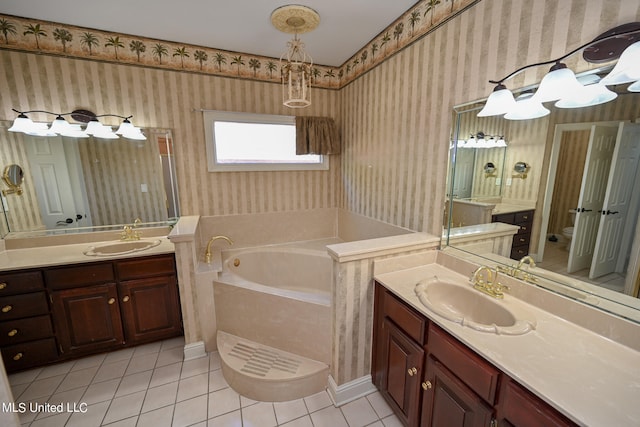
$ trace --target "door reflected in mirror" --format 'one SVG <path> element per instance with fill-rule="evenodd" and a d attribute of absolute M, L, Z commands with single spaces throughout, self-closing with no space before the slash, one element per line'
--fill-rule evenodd
<path fill-rule="evenodd" d="M 50 230 L 61 232 L 72 230 L 92 231 L 115 225 L 130 224 L 136 218 L 141 218 L 144 223 L 162 223 L 178 216 L 179 212 L 173 145 L 171 131 L 150 129 L 145 131 L 147 140 L 85 138 L 79 139 L 59 136 L 53 137 L 31 136 L 7 131 L 9 123 L 5 123 L 0 132 L 3 142 L 0 155 L 22 165 L 26 182 L 23 197 L 5 200 L 5 232 L 28 232 Z"/>

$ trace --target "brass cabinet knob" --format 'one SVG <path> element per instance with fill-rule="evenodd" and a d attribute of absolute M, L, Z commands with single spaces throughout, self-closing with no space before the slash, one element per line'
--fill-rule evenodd
<path fill-rule="evenodd" d="M 115 302 L 115 298 L 111 298 L 108 300 L 108 304 L 110 305 L 113 305 Z"/>
<path fill-rule="evenodd" d="M 123 302 L 127 302 L 131 299 L 130 298 L 129 296 L 125 296 L 124 298 L 123 296 Z"/>
<path fill-rule="evenodd" d="M 413 368 L 408 369 L 408 372 L 409 376 L 413 376 L 413 375 L 417 374 L 417 369 L 415 367 L 411 367 Z"/>
<path fill-rule="evenodd" d="M 4 313 L 6 313 L 12 310 L 14 308 L 10 305 L 7 305 L 5 306 L 0 310 Z"/>
<path fill-rule="evenodd" d="M 16 361 L 20 360 L 23 356 L 23 353 L 20 352 L 13 356 L 13 360 Z"/>
<path fill-rule="evenodd" d="M 424 391 L 428 390 L 432 388 L 432 384 L 431 382 L 427 380 L 428 381 L 423 382 L 421 385 Z"/>
<path fill-rule="evenodd" d="M 13 330 L 9 331 L 7 335 L 10 337 L 11 337 L 15 336 L 18 332 L 18 330 L 16 329 L 11 329 Z"/>
<path fill-rule="evenodd" d="M 7 283 L 3 282 L 1 283 L 0 284 L 0 290 L 2 290 L 6 288 L 7 287 Z"/>

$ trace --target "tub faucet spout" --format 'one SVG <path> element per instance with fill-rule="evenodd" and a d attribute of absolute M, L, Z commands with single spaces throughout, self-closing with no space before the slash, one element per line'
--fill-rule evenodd
<path fill-rule="evenodd" d="M 225 236 L 221 235 L 217 236 L 213 236 L 209 241 L 206 248 L 205 257 L 205 261 L 207 264 L 211 263 L 212 257 L 211 250 L 211 246 L 214 241 L 219 240 L 225 240 L 229 245 L 233 245 L 233 241 L 229 238 Z"/>

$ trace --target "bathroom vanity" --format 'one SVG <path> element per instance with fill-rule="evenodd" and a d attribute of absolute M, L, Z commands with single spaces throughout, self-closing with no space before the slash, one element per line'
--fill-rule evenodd
<path fill-rule="evenodd" d="M 123 256 L 103 257 L 98 261 L 83 254 L 81 250 L 89 245 L 81 244 L 17 250 L 3 252 L 0 262 L 4 268 L 0 273 L 0 347 L 7 372 L 13 372 L 45 364 L 176 336 L 183 333 L 174 253 L 169 252 L 172 245 L 167 241 L 142 256 Z M 9 258 L 17 257 L 16 252 L 31 253 L 33 266 L 26 268 L 26 263 L 18 268 L 6 269 L 17 264 Z M 52 261 L 56 252 L 60 255 L 56 264 Z"/>
<path fill-rule="evenodd" d="M 633 401 L 634 390 L 640 382 L 637 370 L 638 352 L 618 344 L 506 294 L 503 300 L 494 300 L 473 289 L 468 278 L 438 264 L 430 264 L 375 275 L 374 328 L 372 352 L 372 380 L 396 414 L 406 426 L 510 426 L 637 425 L 640 413 Z M 491 330 L 493 319 L 485 322 L 490 326 L 485 330 L 476 329 L 469 320 L 451 321 L 424 305 L 415 286 L 430 277 L 437 281 L 454 283 L 467 290 L 473 301 L 484 299 L 500 308 L 513 302 L 527 310 L 534 320 L 530 329 L 521 331 Z M 472 317 L 494 319 L 491 305 L 470 303 L 469 307 L 478 308 Z"/>
<path fill-rule="evenodd" d="M 500 222 L 508 224 L 516 225 L 519 227 L 517 232 L 513 237 L 510 258 L 518 260 L 529 254 L 529 249 L 531 238 L 531 233 L 533 225 L 534 210 L 513 210 L 511 211 L 501 211 L 492 215 L 492 222 Z"/>

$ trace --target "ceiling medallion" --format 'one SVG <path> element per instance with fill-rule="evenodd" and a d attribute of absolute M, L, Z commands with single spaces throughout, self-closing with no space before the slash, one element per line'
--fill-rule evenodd
<path fill-rule="evenodd" d="M 316 11 L 308 7 L 300 5 L 288 5 L 277 8 L 271 13 L 271 21 L 274 27 L 280 31 L 291 34 L 303 34 L 312 31 L 319 25 L 320 17 Z"/>

